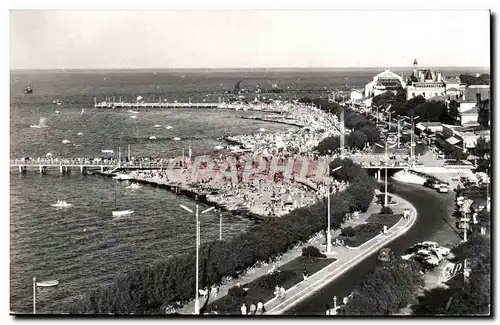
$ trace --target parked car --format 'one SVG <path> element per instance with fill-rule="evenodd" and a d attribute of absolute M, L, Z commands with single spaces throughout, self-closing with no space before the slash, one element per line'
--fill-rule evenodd
<path fill-rule="evenodd" d="M 401 257 L 404 260 L 409 260 L 415 256 L 419 251 L 424 249 L 427 248 L 420 244 L 417 244 L 407 249 Z"/>
<path fill-rule="evenodd" d="M 434 267 L 438 265 L 440 261 L 440 259 L 433 253 L 429 251 L 425 250 L 420 250 L 415 254 L 414 259 L 428 267 Z"/>
<path fill-rule="evenodd" d="M 392 260 L 394 255 L 390 248 L 384 248 L 382 249 L 381 249 L 377 258 L 378 261 L 383 262 L 388 262 Z"/>
<path fill-rule="evenodd" d="M 442 256 L 446 256 L 450 253 L 450 249 L 449 248 L 440 246 L 439 244 L 435 242 L 426 241 L 419 244 L 422 245 L 422 246 L 433 249 L 440 253 Z"/>
<path fill-rule="evenodd" d="M 449 189 L 448 190 L 448 185 L 444 184 L 440 184 L 438 188 L 437 189 L 438 192 L 441 193 L 448 193 Z"/>

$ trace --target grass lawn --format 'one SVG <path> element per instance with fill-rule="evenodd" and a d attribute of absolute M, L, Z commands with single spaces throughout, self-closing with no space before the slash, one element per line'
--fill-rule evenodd
<path fill-rule="evenodd" d="M 298 257 L 279 268 L 280 272 L 273 275 L 269 274 L 262 276 L 251 282 L 241 286 L 249 289 L 244 296 L 240 297 L 227 295 L 209 304 L 206 311 L 216 310 L 220 314 L 239 314 L 241 305 L 246 302 L 248 308 L 253 301 L 256 305 L 260 299 L 265 303 L 274 297 L 274 290 L 276 285 L 282 286 L 287 290 L 303 280 L 303 271 L 307 270 L 309 276 L 317 272 L 336 260 L 333 258 L 313 258 L 309 260 L 302 257 Z"/>
<path fill-rule="evenodd" d="M 372 214 L 367 220 L 367 223 L 359 225 L 353 228 L 354 230 L 354 236 L 344 236 L 340 235 L 336 238 L 344 241 L 345 245 L 352 247 L 358 247 L 380 234 L 383 229 L 384 224 L 389 229 L 394 225 L 401 219 L 401 215 Z"/>
<path fill-rule="evenodd" d="M 367 218 L 366 222 L 371 223 L 379 223 L 388 227 L 388 229 L 392 227 L 394 225 L 402 218 L 402 214 L 392 214 L 394 215 L 386 214 L 373 214 L 368 218 Z"/>

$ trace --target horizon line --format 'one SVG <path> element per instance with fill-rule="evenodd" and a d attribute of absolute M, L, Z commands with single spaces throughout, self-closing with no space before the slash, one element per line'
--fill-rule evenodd
<path fill-rule="evenodd" d="M 163 67 L 153 68 L 155 67 L 141 68 L 10 68 L 10 71 L 64 71 L 71 70 L 75 71 L 84 70 L 150 70 L 250 70 L 254 69 L 259 70 L 281 70 L 286 69 L 290 70 L 297 69 L 295 70 L 332 69 L 374 69 L 385 70 L 397 68 L 415 68 L 412 66 L 382 66 L 384 67 L 376 66 L 339 66 L 335 67 L 211 67 L 213 68 L 195 67 L 190 68 L 184 67 L 167 68 Z M 427 65 L 420 68 L 478 68 L 490 70 L 491 66 L 437 66 Z"/>

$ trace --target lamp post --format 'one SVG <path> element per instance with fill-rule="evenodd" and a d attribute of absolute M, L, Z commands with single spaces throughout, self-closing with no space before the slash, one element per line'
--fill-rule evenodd
<path fill-rule="evenodd" d="M 386 207 L 388 203 L 388 196 L 387 191 L 388 183 L 388 145 L 386 140 L 385 145 L 385 180 L 384 206 Z M 378 146 L 379 147 L 384 148 L 384 146 L 381 145 L 377 143 L 374 144 Z M 393 148 L 394 146 L 394 145 L 390 147 Z"/>
<path fill-rule="evenodd" d="M 330 223 L 331 223 L 330 202 L 331 187 L 330 180 L 330 174 L 342 168 L 342 166 L 337 167 L 330 171 L 330 168 L 328 164 L 328 169 L 329 171 L 327 177 L 328 181 L 327 194 L 327 236 L 327 253 L 331 253 L 331 231 L 330 227 L 331 227 Z"/>
<path fill-rule="evenodd" d="M 222 211 L 220 209 L 216 209 L 216 210 L 219 214 L 219 241 L 222 241 Z"/>
<path fill-rule="evenodd" d="M 196 204 L 196 207 L 195 212 L 189 208 L 183 205 L 180 205 L 180 207 L 187 211 L 196 215 L 196 268 L 196 272 L 195 299 L 194 314 L 199 314 L 199 309 L 200 311 L 199 304 L 199 256 L 200 236 L 200 232 L 199 213 L 198 204 Z M 215 207 L 211 207 L 201 212 L 201 214 L 204 214 L 214 209 L 215 209 Z"/>

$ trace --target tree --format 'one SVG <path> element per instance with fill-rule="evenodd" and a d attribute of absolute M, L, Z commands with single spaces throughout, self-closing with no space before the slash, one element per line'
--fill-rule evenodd
<path fill-rule="evenodd" d="M 467 86 L 472 85 L 489 85 L 490 83 L 490 75 L 488 74 L 482 74 L 477 77 L 467 74 L 462 74 L 461 73 L 460 78 L 461 83 L 467 84 Z"/>
<path fill-rule="evenodd" d="M 352 148 L 363 149 L 366 144 L 368 141 L 366 134 L 362 132 L 357 130 L 358 131 L 351 132 L 347 137 L 346 141 L 348 146 Z"/>
<path fill-rule="evenodd" d="M 380 140 L 379 136 L 379 132 L 376 127 L 375 125 L 371 124 L 369 125 L 364 125 L 359 131 L 364 133 L 366 135 L 367 141 L 368 143 L 372 144 L 377 142 Z"/>
<path fill-rule="evenodd" d="M 317 151 L 322 155 L 328 154 L 340 148 L 340 137 L 338 136 L 332 136 L 324 139 L 313 149 Z"/>
<path fill-rule="evenodd" d="M 419 116 L 421 120 L 425 120 L 431 122 L 436 122 L 441 121 L 444 116 L 446 112 L 445 109 L 445 104 L 442 102 L 434 101 L 430 101 L 417 105 L 414 109 L 414 115 Z"/>

